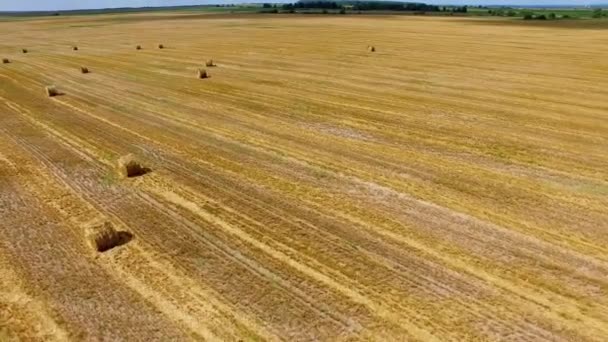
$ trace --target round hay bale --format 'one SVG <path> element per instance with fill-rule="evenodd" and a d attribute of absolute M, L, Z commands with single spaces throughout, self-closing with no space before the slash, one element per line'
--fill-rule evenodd
<path fill-rule="evenodd" d="M 371 52 L 375 52 L 376 50 L 377 49 L 373 46 L 368 46 L 368 50 Z"/>
<path fill-rule="evenodd" d="M 79 48 L 76 46 L 74 46 L 73 49 L 73 51 L 78 51 Z"/>
<path fill-rule="evenodd" d="M 209 76 L 206 70 L 204 69 L 198 69 L 197 72 L 197 78 L 202 79 L 208 78 Z"/>
<path fill-rule="evenodd" d="M 49 86 L 45 87 L 45 90 L 48 97 L 53 97 L 59 95 L 59 92 L 56 86 L 54 85 Z"/>
<path fill-rule="evenodd" d="M 158 47 L 159 49 L 163 49 L 164 47 L 164 45 L 163 44 L 159 44 Z"/>
<path fill-rule="evenodd" d="M 139 45 L 137 45 L 136 48 L 136 50 L 140 50 L 143 48 Z"/>
<path fill-rule="evenodd" d="M 135 158 L 132 154 L 128 154 L 119 158 L 117 162 L 117 171 L 119 175 L 123 178 L 130 178 L 144 175 L 150 171 L 150 169 L 143 167 Z"/>
<path fill-rule="evenodd" d="M 10 61 L 8 58 L 3 58 L 2 61 L 3 64 L 7 64 L 11 62 Z"/>
<path fill-rule="evenodd" d="M 23 54 L 28 53 L 28 50 L 24 48 L 23 50 L 22 48 L 22 52 L 25 53 Z"/>
<path fill-rule="evenodd" d="M 82 74 L 86 74 L 89 73 L 89 69 L 86 67 L 81 67 L 80 69 Z"/>
<path fill-rule="evenodd" d="M 214 67 L 215 65 L 212 59 L 210 59 L 206 61 L 205 65 L 208 67 Z"/>
<path fill-rule="evenodd" d="M 89 245 L 95 250 L 99 252 L 103 252 L 115 247 L 121 244 L 121 237 L 119 233 L 115 230 L 110 222 L 105 221 L 103 222 L 94 222 L 89 224 L 85 229 L 86 239 Z"/>

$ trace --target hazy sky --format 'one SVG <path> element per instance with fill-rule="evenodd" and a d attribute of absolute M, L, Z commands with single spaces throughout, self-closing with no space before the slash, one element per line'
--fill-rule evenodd
<path fill-rule="evenodd" d="M 255 2 L 264 2 L 264 0 L 242 0 L 238 1 L 222 0 L 0 0 L 0 11 L 15 11 L 48 10 L 83 9 L 98 8 L 125 7 L 163 6 L 184 5 L 193 5 L 209 3 L 232 3 Z M 522 5 L 576 5 L 578 6 L 596 3 L 606 3 L 608 0 L 604 1 L 598 0 L 442 0 L 405 0 L 403 1 L 422 2 L 440 4 L 482 4 L 495 5 L 499 4 Z M 297 0 L 276 0 L 284 2 L 294 2 Z"/>

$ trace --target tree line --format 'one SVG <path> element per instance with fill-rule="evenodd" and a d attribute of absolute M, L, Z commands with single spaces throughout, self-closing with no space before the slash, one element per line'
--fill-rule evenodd
<path fill-rule="evenodd" d="M 372 11 L 376 10 L 395 11 L 432 12 L 439 12 L 443 11 L 457 13 L 467 13 L 467 6 L 458 7 L 442 8 L 438 6 L 421 3 L 416 3 L 389 1 L 337 1 L 299 1 L 294 3 L 289 3 L 281 5 L 281 9 L 287 11 L 293 11 L 299 9 L 322 9 L 329 10 L 348 9 L 356 11 Z M 277 8 L 277 6 L 265 3 L 262 8 Z"/>

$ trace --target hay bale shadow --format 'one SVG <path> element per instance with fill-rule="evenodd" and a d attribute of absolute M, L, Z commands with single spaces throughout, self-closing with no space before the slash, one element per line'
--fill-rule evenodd
<path fill-rule="evenodd" d="M 132 154 L 128 154 L 118 159 L 117 164 L 117 170 L 119 174 L 122 178 L 133 178 L 142 176 L 152 172 L 152 169 L 144 166 L 138 161 L 135 158 Z"/>
<path fill-rule="evenodd" d="M 116 247 L 121 246 L 129 242 L 133 239 L 133 234 L 125 231 L 116 231 L 110 221 L 94 221 L 85 226 L 85 232 L 87 241 L 90 247 L 96 251 L 102 253 Z"/>
<path fill-rule="evenodd" d="M 210 75 L 208 73 L 205 69 L 198 69 L 196 74 L 198 79 L 205 79 L 210 78 Z"/>
<path fill-rule="evenodd" d="M 118 234 L 118 238 L 116 247 L 121 246 L 130 242 L 133 238 L 133 234 L 129 232 L 125 231 L 118 231 L 117 234 Z"/>
<path fill-rule="evenodd" d="M 58 90 L 56 86 L 47 86 L 46 88 L 45 86 L 45 91 L 48 97 L 54 97 L 61 96 L 65 95 L 65 93 Z"/>

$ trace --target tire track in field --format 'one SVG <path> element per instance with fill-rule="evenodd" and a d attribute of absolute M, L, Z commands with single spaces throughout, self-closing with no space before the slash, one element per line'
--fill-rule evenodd
<path fill-rule="evenodd" d="M 207 243 L 217 244 L 216 248 L 230 258 L 234 259 L 235 261 L 240 259 L 239 263 L 253 272 L 258 274 L 263 278 L 268 278 L 270 275 L 274 281 L 283 281 L 274 275 L 269 271 L 258 265 L 252 264 L 246 259 L 239 257 L 240 253 L 234 254 L 235 250 L 228 247 L 218 240 L 214 241 L 207 241 Z M 103 197 L 103 194 L 95 193 L 95 191 L 86 180 L 82 180 L 81 183 L 76 182 L 75 190 L 80 193 L 84 193 L 87 200 L 92 201 L 92 198 Z M 118 209 L 116 203 L 119 202 L 126 202 L 130 200 L 134 200 L 134 198 L 111 197 L 110 203 L 99 202 L 101 207 Z M 43 160 L 48 168 L 59 167 L 52 164 L 48 157 L 44 157 L 42 152 L 36 152 L 36 155 Z M 294 288 L 289 291 L 285 291 L 300 298 L 306 298 L 305 294 Z M 62 180 L 69 183 L 74 182 L 65 175 L 64 171 L 60 173 L 56 173 L 56 176 L 62 178 Z M 325 309 L 320 310 L 315 309 L 319 315 L 324 316 L 333 311 Z M 159 218 L 158 222 L 171 222 L 168 220 Z M 39 148 L 42 146 L 34 147 L 30 144 L 27 148 L 34 149 Z M 123 209 L 121 214 L 123 218 L 127 211 Z M 182 224 L 188 223 L 192 228 L 192 223 L 186 220 Z M 311 303 L 309 298 L 308 301 L 304 299 L 304 303 Z M 226 269 L 235 268 L 234 264 Z M 87 176 L 94 177 L 94 173 Z M 283 286 L 288 286 L 284 281 Z M 178 217 L 173 214 L 174 219 Z M 311 309 L 315 308 L 314 304 Z M 296 331 L 304 331 L 300 329 Z M 45 149 L 49 148 L 47 145 Z M 291 289 L 288 287 L 285 289 Z M 166 212 L 170 214 L 171 212 Z"/>
<path fill-rule="evenodd" d="M 54 168 L 52 161 L 45 157 L 40 152 L 36 151 L 34 147 L 25 143 L 30 148 L 35 150 L 32 150 L 37 157 L 42 162 L 51 170 L 56 170 L 52 171 L 55 178 L 59 179 L 63 182 L 68 182 L 64 184 L 69 188 L 72 187 L 74 192 L 79 193 L 86 192 L 86 186 L 82 184 L 79 184 L 74 187 L 74 183 L 70 182 L 67 178 L 66 174 L 57 171 L 56 165 Z M 192 330 L 198 332 L 202 331 L 200 325 L 197 329 Z M 94 215 L 89 213 L 88 218 L 99 216 L 100 215 Z M 115 197 L 109 200 L 111 201 L 109 202 L 118 200 L 118 197 Z M 145 294 L 150 295 L 150 291 L 143 289 L 146 291 Z M 163 299 L 161 298 L 157 297 L 154 299 Z M 189 324 L 191 320 L 186 320 Z M 167 303 L 163 300 L 160 302 Z M 204 307 L 204 304 L 199 306 Z M 59 208 L 62 209 L 67 209 L 65 208 Z M 142 288 L 139 288 L 140 291 Z"/>
<path fill-rule="evenodd" d="M 30 148 L 40 161 L 44 163 L 51 172 L 53 176 L 57 179 L 66 187 L 72 190 L 73 194 L 71 195 L 64 192 L 62 195 L 54 198 L 50 197 L 46 194 L 39 192 L 39 196 L 46 199 L 47 203 L 63 213 L 70 220 L 82 228 L 82 224 L 86 223 L 94 217 L 104 217 L 101 213 L 85 209 L 76 209 L 74 205 L 78 200 L 87 201 L 78 193 L 86 192 L 86 184 L 76 184 L 70 181 L 64 172 L 58 170 L 56 166 L 53 166 L 53 162 L 38 151 L 33 146 L 21 141 Z M 74 147 L 65 142 L 66 138 L 60 135 L 55 137 L 72 152 Z M 115 195 L 107 200 L 110 202 L 118 201 L 123 195 Z M 192 331 L 199 332 L 205 331 L 202 326 L 193 327 Z M 151 293 L 148 289 L 137 288 L 143 291 L 150 298 Z M 103 211 L 103 207 L 98 203 L 92 202 Z M 192 319 L 187 319 L 186 323 L 192 325 Z M 85 212 L 74 217 L 75 212 Z M 82 157 L 82 153 L 75 153 L 79 158 Z M 89 172 L 88 177 L 95 177 L 95 175 Z M 157 296 L 155 299 L 161 299 L 161 303 L 167 303 Z M 104 170 L 102 168 L 94 167 L 98 171 Z M 205 306 L 202 302 L 199 306 L 204 308 Z M 57 133 L 53 130 L 48 133 Z M 90 161 L 89 157 L 83 159 Z M 84 179 L 85 183 L 91 181 Z M 84 232 L 81 232 L 81 236 L 84 236 Z M 190 292 L 195 289 L 189 288 Z M 178 291 L 174 286 L 173 290 Z M 9 120 L 4 120 L 6 124 Z M 7 127 L 17 127 L 13 125 Z M 210 333 L 205 335 L 209 337 Z M 185 317 L 181 316 L 182 320 Z"/>
<path fill-rule="evenodd" d="M 27 146 L 16 147 L 9 133 L 3 128 L 0 137 L 4 146 L 11 146 L 19 166 L 17 175 L 14 181 L 20 185 L 19 189 L 3 192 L 3 198 L 12 193 L 10 215 L 3 215 L 0 225 L 3 238 L 3 251 L 8 254 L 11 261 L 32 292 L 52 310 L 60 327 L 65 328 L 71 338 L 84 338 L 93 334 L 113 339 L 118 338 L 117 331 L 103 329 L 105 323 L 123 322 L 128 327 L 118 333 L 123 337 L 147 336 L 151 338 L 159 338 L 157 329 L 163 329 L 162 336 L 169 338 L 184 338 L 173 326 L 166 324 L 144 303 L 131 293 L 125 290 L 107 274 L 96 267 L 86 253 L 82 233 L 78 233 L 78 226 L 59 220 L 54 208 L 48 209 L 54 199 L 64 200 L 60 190 L 53 188 L 49 182 L 41 178 L 31 177 L 37 173 L 30 171 L 31 163 L 20 148 Z M 83 312 L 95 313 L 97 320 L 90 320 Z M 33 189 L 43 187 L 46 192 L 41 194 Z M 27 183 L 18 178 L 23 175 L 29 179 Z M 8 137 L 9 145 L 3 143 Z M 63 242 L 57 246 L 53 242 Z M 12 134 L 22 133 L 18 130 Z M 9 125 L 13 130 L 15 125 Z"/>
<path fill-rule="evenodd" d="M 384 319 L 400 321 L 400 319 L 395 317 L 391 318 L 395 314 L 390 312 L 384 312 L 383 309 L 372 302 L 349 289 L 350 288 L 354 289 L 361 288 L 362 293 L 371 293 L 372 289 L 360 283 L 355 282 L 334 271 L 326 269 L 310 260 L 297 267 L 303 272 L 309 274 L 313 277 L 320 279 L 327 284 L 349 294 L 356 301 L 365 301 L 367 305 L 371 307 Z M 394 274 L 395 282 L 398 279 L 412 288 L 430 288 L 426 295 L 433 296 L 431 290 L 441 292 L 450 296 L 460 294 L 445 283 L 440 283 L 434 284 L 431 278 L 422 275 L 418 275 L 418 280 L 412 283 L 410 279 L 404 278 Z M 215 214 L 211 214 L 203 210 L 194 203 L 179 196 L 172 192 L 161 191 L 151 188 L 150 191 L 201 216 L 208 217 L 211 215 L 218 216 Z M 269 254 L 274 254 L 278 258 L 282 259 L 289 258 L 294 258 L 295 251 L 288 247 L 280 244 L 272 243 L 273 251 L 268 251 Z M 519 332 L 522 337 L 527 335 L 530 338 L 537 339 L 544 334 L 546 339 L 552 336 L 530 324 L 527 329 Z M 491 321 L 494 328 L 503 329 L 508 332 L 513 328 L 507 325 L 499 326 L 500 319 L 486 312 L 484 315 L 480 314 L 478 318 L 483 318 L 485 323 Z M 249 239 L 244 231 L 235 231 L 234 228 L 227 227 L 226 229 L 230 230 L 243 239 Z M 400 264 L 388 261 L 392 268 L 399 269 L 405 273 L 404 267 Z M 407 307 L 401 306 L 395 302 L 392 305 L 399 309 L 401 313 L 410 311 Z M 369 294 L 367 295 L 377 303 L 385 302 L 388 298 L 374 298 L 375 296 Z M 474 306 L 466 303 L 458 302 L 459 305 L 472 310 Z M 387 260 L 383 256 L 375 255 L 382 264 L 386 264 Z M 221 221 L 217 223 L 224 226 L 229 225 L 229 222 Z M 336 280 L 330 280 L 327 275 L 333 276 Z M 311 268 L 307 269 L 306 263 L 311 264 Z M 217 222 L 219 218 L 209 219 Z M 382 279 L 382 277 L 373 277 L 377 280 Z M 429 273 L 427 272 L 420 272 L 423 274 Z M 410 313 L 409 316 L 417 313 Z M 281 252 L 281 250 L 286 250 L 286 252 Z M 533 334 L 538 334 L 535 338 Z M 425 336 L 417 334 L 416 336 Z"/>

